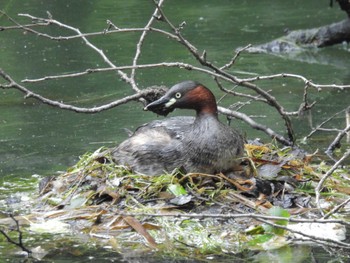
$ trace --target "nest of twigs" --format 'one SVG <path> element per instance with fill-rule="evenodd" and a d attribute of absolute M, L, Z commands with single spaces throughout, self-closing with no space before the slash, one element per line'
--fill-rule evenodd
<path fill-rule="evenodd" d="M 272 144 L 262 144 L 258 142 L 251 142 L 245 145 L 246 155 L 239 170 L 226 174 L 217 174 L 213 175 L 196 173 L 184 174 L 179 170 L 158 176 L 147 176 L 133 173 L 128 167 L 117 165 L 112 161 L 111 156 L 105 155 L 105 162 L 101 163 L 101 152 L 109 152 L 102 149 L 84 155 L 77 164 L 61 175 L 44 178 L 40 183 L 40 194 L 32 214 L 17 218 L 21 225 L 29 224 L 31 230 L 54 233 L 80 233 L 106 241 L 119 252 L 131 249 L 132 251 L 149 249 L 180 258 L 181 256 L 238 253 L 248 249 L 274 249 L 298 240 L 308 239 L 314 242 L 341 247 L 348 247 L 348 244 L 341 241 L 345 238 L 345 221 L 328 221 L 321 215 L 314 198 L 315 189 L 324 173 L 329 168 L 325 164 L 311 165 L 312 156 L 298 149 L 288 147 L 281 149 Z M 324 185 L 322 195 L 331 198 L 324 199 L 327 209 L 340 218 L 343 207 L 339 205 L 347 196 L 348 183 L 341 179 L 345 170 L 338 170 Z M 337 198 L 330 194 L 337 189 Z M 0 224 L 9 224 L 9 221 L 1 220 Z"/>
<path fill-rule="evenodd" d="M 40 197 L 37 210 L 47 220 L 54 219 L 70 223 L 70 228 L 72 227 L 96 237 L 113 238 L 120 238 L 120 245 L 126 245 L 137 240 L 139 246 L 146 246 L 159 249 L 166 246 L 166 251 L 178 252 L 184 248 L 209 253 L 216 251 L 227 251 L 229 246 L 231 252 L 238 252 L 248 247 L 261 247 L 261 235 L 270 237 L 263 241 L 274 243 L 277 237 L 279 246 L 289 242 L 289 232 L 275 226 L 265 227 L 255 215 L 278 216 L 287 220 L 271 221 L 278 226 L 286 226 L 291 215 L 303 215 L 309 218 L 317 218 L 319 214 L 315 210 L 311 193 L 315 183 L 318 179 L 318 171 L 310 165 L 311 156 L 300 150 L 289 147 L 279 149 L 273 144 L 262 144 L 254 142 L 245 146 L 247 157 L 243 160 L 241 170 L 226 174 L 218 174 L 214 175 L 193 173 L 184 175 L 179 171 L 158 176 L 147 176 L 133 173 L 128 167 L 120 166 L 111 161 L 110 156 L 106 156 L 106 162 L 102 163 L 95 159 L 104 149 L 82 156 L 80 161 L 63 175 L 45 178 L 40 184 Z M 280 241 L 282 235 L 285 242 Z"/>

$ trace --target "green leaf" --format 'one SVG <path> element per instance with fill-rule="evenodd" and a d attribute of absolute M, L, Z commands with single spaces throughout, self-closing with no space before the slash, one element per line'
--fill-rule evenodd
<path fill-rule="evenodd" d="M 260 225 L 256 226 L 250 228 L 246 230 L 245 231 L 246 234 L 249 235 L 259 235 L 264 233 L 265 229 Z"/>
<path fill-rule="evenodd" d="M 276 216 L 280 217 L 289 218 L 290 216 L 289 212 L 286 210 L 279 207 L 273 207 L 269 210 L 269 214 L 272 216 Z M 288 221 L 286 220 L 282 220 L 276 220 L 275 223 L 279 225 L 283 225 L 284 226 L 288 224 Z"/>
<path fill-rule="evenodd" d="M 286 210 L 279 207 L 273 207 L 269 210 L 269 214 L 272 216 L 276 216 L 280 217 L 289 218 L 290 216 L 289 212 Z M 284 235 L 285 231 L 286 230 L 276 227 L 272 226 L 268 224 L 263 224 L 262 226 L 267 233 L 272 233 L 280 236 Z M 289 221 L 281 219 L 279 220 L 275 220 L 274 223 L 278 225 L 285 226 L 289 223 L 287 222 Z"/>
<path fill-rule="evenodd" d="M 248 245 L 253 246 L 267 242 L 272 238 L 275 236 L 272 234 L 264 234 L 262 235 L 258 235 L 254 236 L 254 238 L 248 242 Z"/>
<path fill-rule="evenodd" d="M 170 184 L 168 187 L 168 191 L 176 196 L 186 195 L 187 193 L 187 192 L 182 185 L 178 184 Z"/>

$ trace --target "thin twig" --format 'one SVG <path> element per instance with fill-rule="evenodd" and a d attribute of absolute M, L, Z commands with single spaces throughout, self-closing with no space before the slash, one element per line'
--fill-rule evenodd
<path fill-rule="evenodd" d="M 326 181 L 328 177 L 332 175 L 332 174 L 340 165 L 344 160 L 350 156 L 350 149 L 348 149 L 340 159 L 329 169 L 319 182 L 316 188 L 315 187 L 315 192 L 316 200 L 315 200 L 317 207 L 323 216 L 324 216 L 324 213 L 321 207 L 320 202 L 320 194 L 322 190 L 324 182 Z"/>
<path fill-rule="evenodd" d="M 18 234 L 18 241 L 13 240 L 6 232 L 0 229 L 0 233 L 4 236 L 9 243 L 13 244 L 22 249 L 22 251 L 24 251 L 28 253 L 29 254 L 33 253 L 32 252 L 30 249 L 26 248 L 24 244 L 23 243 L 23 234 L 20 228 L 19 221 L 11 214 L 9 214 L 9 217 L 14 221 L 16 225 L 16 229 L 15 230 Z"/>
<path fill-rule="evenodd" d="M 266 79 L 272 79 L 284 77 L 301 79 L 307 87 L 315 87 L 319 90 L 325 87 L 329 87 L 341 89 L 349 87 L 349 85 L 320 85 L 312 82 L 306 78 L 300 75 L 284 73 L 264 76 L 258 76 L 254 78 L 240 79 L 233 75 L 223 70 L 232 66 L 241 52 L 249 46 L 238 51 L 229 63 L 220 68 L 208 61 L 205 50 L 201 55 L 198 51 L 197 48 L 184 38 L 181 32 L 185 22 L 177 27 L 166 17 L 161 7 L 163 0 L 158 3 L 155 1 L 156 9 L 152 16 L 144 28 L 119 28 L 109 22 L 108 29 L 100 32 L 87 33 L 83 33 L 78 29 L 65 24 L 53 19 L 49 13 L 48 18 L 41 18 L 26 14 L 20 14 L 20 15 L 31 19 L 41 25 L 54 25 L 74 32 L 75 35 L 64 37 L 60 36 L 56 37 L 43 33 L 37 31 L 33 29 L 35 24 L 21 25 L 14 20 L 10 19 L 19 28 L 35 34 L 39 36 L 48 38 L 54 40 L 67 40 L 75 38 L 80 38 L 91 48 L 99 54 L 110 67 L 106 68 L 87 69 L 83 72 L 79 72 L 54 76 L 47 76 L 37 79 L 27 79 L 23 82 L 34 82 L 46 80 L 81 76 L 93 73 L 108 71 L 116 71 L 123 80 L 131 84 L 133 90 L 138 92 L 139 90 L 134 79 L 135 73 L 137 69 L 157 67 L 177 67 L 189 70 L 195 70 L 226 81 L 235 85 L 239 85 L 250 89 L 256 92 L 258 96 L 235 92 L 231 92 L 226 89 L 222 90 L 228 93 L 234 95 L 264 102 L 275 108 L 284 120 L 288 135 L 288 139 L 281 137 L 275 137 L 280 141 L 289 145 L 294 141 L 294 134 L 291 122 L 289 116 L 296 115 L 301 109 L 297 112 L 288 112 L 283 107 L 269 92 L 262 89 L 250 82 Z M 203 67 L 196 67 L 192 65 L 178 62 L 166 63 L 160 63 L 145 65 L 137 65 L 137 63 L 145 37 L 151 31 L 159 33 L 171 39 L 176 41 L 187 48 L 195 58 Z M 105 34 L 120 33 L 125 32 L 142 32 L 140 39 L 137 44 L 137 49 L 131 66 L 115 66 L 106 56 L 104 52 L 87 40 L 87 37 Z M 155 19 L 163 21 L 169 25 L 173 33 L 152 27 L 151 26 Z M 245 118 L 253 127 L 266 132 L 273 138 L 276 134 L 263 126 L 259 125 L 255 125 L 251 118 Z M 86 108 L 71 107 L 63 106 L 67 109 L 71 109 L 76 111 L 95 112 L 96 109 L 90 110 Z M 304 97 L 303 109 L 311 107 L 313 105 L 307 105 L 307 88 L 305 88 Z M 128 77 L 124 70 L 131 69 L 132 74 Z M 28 91 L 27 96 L 32 96 L 32 92 Z M 59 102 L 55 105 L 50 101 L 51 105 L 60 106 Z M 37 98 L 42 98 L 39 94 L 35 94 Z M 108 103 L 106 109 L 111 108 Z M 3 88 L 9 86 L 2 85 Z M 132 96 L 131 100 L 135 99 Z"/>
<path fill-rule="evenodd" d="M 307 85 L 312 87 L 320 91 L 324 88 L 332 88 L 342 90 L 349 88 L 350 88 L 350 85 L 346 85 L 328 84 L 317 84 L 300 75 L 287 73 L 280 73 L 276 74 L 261 76 L 257 76 L 257 77 L 241 79 L 241 81 L 246 82 L 253 82 L 263 80 L 270 80 L 278 78 L 293 78 L 301 80 Z"/>
<path fill-rule="evenodd" d="M 48 38 L 52 40 L 58 40 L 60 41 L 65 40 L 69 40 L 79 38 L 84 38 L 94 36 L 110 34 L 118 33 L 152 31 L 160 33 L 165 35 L 170 38 L 178 41 L 179 37 L 178 36 L 161 29 L 150 27 L 146 28 L 117 28 L 113 30 L 103 31 L 88 33 L 79 33 L 75 35 L 69 36 L 60 36 L 56 37 L 46 34 L 41 33 L 37 31 L 33 31 L 32 33 Z M 319 90 L 323 88 L 333 88 L 342 90 L 350 87 L 350 85 L 324 84 L 324 85 L 315 83 L 300 75 L 295 74 L 283 73 L 278 73 L 280 74 L 275 74 L 243 79 L 236 78 L 237 83 L 246 82 L 252 82 L 266 79 L 270 80 L 283 77 L 284 78 L 295 78 L 299 79 L 303 81 L 308 85 L 316 88 Z M 28 17 L 35 21 L 39 21 L 39 23 L 25 25 L 21 25 L 11 18 L 10 18 L 13 22 L 17 24 L 13 29 L 21 29 L 25 30 L 30 31 L 30 27 L 37 26 L 37 25 L 44 26 L 48 26 L 51 22 L 55 22 L 56 20 L 49 19 L 36 17 L 28 14 L 18 14 L 21 16 Z M 191 45 L 189 45 L 193 47 L 193 50 L 198 50 Z M 59 23 L 56 25 L 60 26 L 63 24 Z M 244 51 L 247 47 L 242 48 Z M 239 54 L 241 50 L 239 50 L 237 54 Z M 10 27 L 7 29 L 11 29 Z M 5 14 L 4 12 L 1 13 Z"/>
<path fill-rule="evenodd" d="M 322 122 L 313 129 L 308 135 L 304 137 L 304 141 L 305 140 L 309 138 L 315 133 L 318 131 L 320 131 L 322 128 L 321 127 L 336 117 L 336 116 L 345 111 L 345 109 L 342 110 L 336 113 Z"/>
<path fill-rule="evenodd" d="M 224 114 L 228 116 L 231 116 L 244 121 L 245 122 L 255 129 L 260 130 L 264 132 L 272 138 L 285 145 L 290 146 L 292 145 L 292 142 L 285 138 L 281 135 L 274 131 L 270 128 L 262 124 L 260 124 L 256 122 L 251 118 L 247 115 L 239 112 L 232 111 L 228 109 L 219 106 L 218 109 L 219 112 Z"/>
<path fill-rule="evenodd" d="M 214 79 L 216 82 L 219 88 L 227 94 L 232 94 L 230 95 L 237 96 L 247 98 L 253 101 L 268 102 L 264 99 L 262 99 L 260 95 L 255 96 L 248 94 L 241 93 L 231 90 L 227 89 L 219 82 L 217 77 L 214 77 Z M 236 88 L 239 85 L 235 85 Z"/>
<path fill-rule="evenodd" d="M 200 55 L 195 47 L 187 40 L 183 37 L 179 28 L 175 27 L 165 15 L 161 7 L 156 3 L 157 6 L 161 15 L 164 20 L 170 27 L 173 31 L 175 35 L 179 37 L 179 42 L 184 45 L 199 62 L 204 66 L 212 69 L 214 72 L 226 77 L 236 84 L 240 85 L 253 90 L 264 98 L 265 98 L 267 102 L 270 106 L 274 107 L 281 116 L 285 123 L 288 135 L 289 140 L 294 144 L 295 139 L 291 121 L 289 116 L 285 112 L 284 108 L 278 103 L 276 99 L 267 92 L 255 85 L 250 82 L 245 81 L 238 78 L 215 66 L 205 58 L 207 57 L 203 55 Z"/>
<path fill-rule="evenodd" d="M 340 204 L 335 207 L 330 211 L 322 217 L 322 219 L 326 219 L 333 215 L 333 214 L 337 212 L 347 204 L 350 202 L 350 198 L 347 199 Z"/>
<path fill-rule="evenodd" d="M 238 49 L 235 53 L 235 54 L 231 60 L 230 62 L 225 65 L 219 68 L 222 70 L 224 70 L 230 68 L 235 62 L 240 54 L 244 51 L 252 46 L 253 45 L 249 44 L 248 45 L 242 48 Z"/>
<path fill-rule="evenodd" d="M 350 248 L 350 244 L 340 241 L 328 238 L 313 235 L 293 229 L 289 228 L 289 227 L 277 224 L 264 219 L 258 218 L 255 219 L 259 221 L 274 227 L 277 228 L 282 229 L 309 239 L 316 243 L 320 244 L 342 248 L 346 248 L 348 249 Z"/>
<path fill-rule="evenodd" d="M 89 41 L 86 37 L 82 35 L 81 31 L 77 28 L 67 25 L 49 17 L 48 19 L 41 19 L 44 21 L 48 23 L 49 24 L 54 24 L 60 27 L 76 32 L 85 43 L 85 44 L 99 54 L 105 63 L 109 65 L 112 68 L 116 68 L 116 65 L 109 60 L 109 59 L 105 54 L 102 49 L 100 49 Z M 123 71 L 119 70 L 117 70 L 117 71 L 119 75 L 124 81 L 129 82 L 129 79 L 127 75 Z M 19 16 L 27 17 L 35 20 L 37 18 L 31 15 L 27 14 L 19 14 Z M 43 34 L 38 32 L 33 32 L 33 30 L 26 28 L 25 29 L 30 31 L 40 36 L 48 36 L 47 34 Z M 136 87 L 132 87 L 136 92 L 140 90 Z"/>
<path fill-rule="evenodd" d="M 331 157 L 334 150 L 339 145 L 342 138 L 349 133 L 350 129 L 350 124 L 346 127 L 341 131 L 340 131 L 336 137 L 328 147 L 326 151 L 325 152 L 327 155 Z"/>
<path fill-rule="evenodd" d="M 141 48 L 143 44 L 145 39 L 148 32 L 147 30 L 146 30 L 144 31 L 143 31 L 139 40 L 136 47 L 136 52 L 133 61 L 132 66 L 134 67 L 131 72 L 130 76 L 130 80 L 132 85 L 136 85 L 135 77 L 136 71 L 136 66 L 139 58 L 141 54 Z M 148 22 L 144 28 L 147 29 L 151 27 L 152 23 L 155 21 L 158 14 L 158 8 L 156 8 L 153 14 Z M 160 0 L 158 4 L 160 6 L 162 5 L 164 0 Z"/>
<path fill-rule="evenodd" d="M 29 90 L 23 86 L 17 83 L 8 75 L 0 68 L 0 74 L 3 78 L 9 82 L 9 84 L 4 84 L 0 85 L 0 88 L 13 88 L 18 90 L 25 94 L 25 98 L 34 98 L 40 101 L 45 104 L 63 109 L 77 112 L 82 113 L 95 113 L 110 109 L 126 103 L 130 101 L 134 101 L 146 96 L 148 94 L 154 93 L 157 91 L 153 89 L 147 89 L 135 94 L 128 96 L 121 98 L 123 99 L 116 100 L 110 103 L 99 106 L 89 108 L 79 107 L 61 102 L 49 99 L 40 95 Z"/>

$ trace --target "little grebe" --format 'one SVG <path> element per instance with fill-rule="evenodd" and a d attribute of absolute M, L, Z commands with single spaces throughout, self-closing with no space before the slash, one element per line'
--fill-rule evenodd
<path fill-rule="evenodd" d="M 184 81 L 174 86 L 163 96 L 159 99 L 147 105 L 144 110 L 150 110 L 156 112 L 162 112 L 166 115 L 176 108 L 196 110 L 196 117 L 173 117 L 162 120 L 155 120 L 138 128 L 133 135 L 111 151 L 113 159 L 116 163 L 125 165 L 129 167 L 135 172 L 148 175 L 159 175 L 165 172 L 171 172 L 176 168 L 182 168 L 186 172 L 197 172 L 211 174 L 228 171 L 232 170 L 238 163 L 237 159 L 243 154 L 243 148 L 244 142 L 242 137 L 237 131 L 222 123 L 218 119 L 217 106 L 215 98 L 211 91 L 199 83 L 192 81 Z"/>

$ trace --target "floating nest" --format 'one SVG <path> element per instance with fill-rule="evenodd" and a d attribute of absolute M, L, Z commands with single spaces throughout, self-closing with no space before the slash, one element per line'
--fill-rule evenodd
<path fill-rule="evenodd" d="M 258 142 L 251 142 L 245 145 L 246 157 L 242 163 L 242 169 L 233 173 L 212 175 L 195 173 L 183 174 L 176 170 L 171 173 L 158 176 L 147 176 L 133 173 L 128 167 L 118 165 L 112 162 L 111 156 L 106 156 L 106 162 L 100 163 L 96 158 L 106 149 L 100 149 L 93 153 L 88 153 L 81 157 L 80 161 L 65 173 L 58 176 L 46 177 L 40 183 L 40 194 L 31 215 L 26 217 L 32 227 L 45 229 L 49 232 L 74 231 L 104 240 L 120 251 L 127 249 L 138 250 L 150 249 L 174 255 L 206 255 L 214 253 L 236 253 L 249 249 L 270 249 L 289 244 L 295 238 L 301 240 L 285 228 L 292 227 L 291 218 L 321 218 L 313 199 L 315 185 L 325 168 L 321 165 L 313 166 L 309 163 L 313 157 L 300 150 L 289 147 L 280 149 L 273 144 L 262 144 Z M 342 185 L 336 178 L 328 181 L 329 190 L 338 185 L 338 191 Z M 330 208 L 343 200 L 344 194 L 341 198 L 328 200 Z M 278 216 L 280 220 L 271 220 Z"/>

